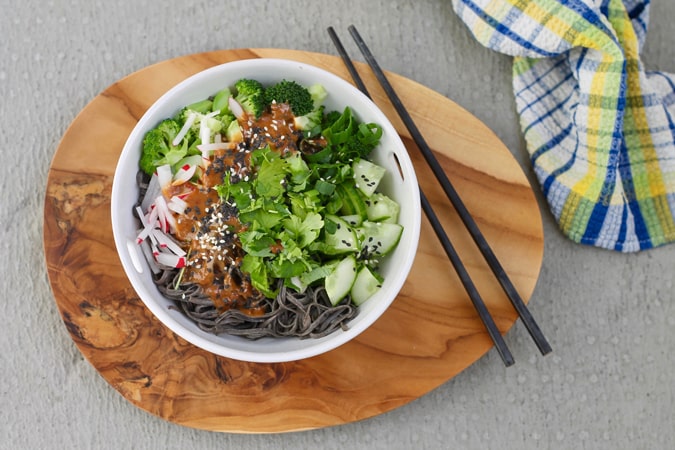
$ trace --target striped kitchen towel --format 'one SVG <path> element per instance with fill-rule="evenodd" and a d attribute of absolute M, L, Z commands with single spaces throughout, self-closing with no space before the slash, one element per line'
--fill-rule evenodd
<path fill-rule="evenodd" d="M 517 109 L 532 165 L 551 210 L 564 234 L 576 242 L 624 252 L 639 251 L 675 241 L 675 75 L 646 69 L 639 56 L 648 28 L 649 0 L 453 0 L 454 10 L 479 42 L 489 48 L 513 56 L 513 86 Z"/>

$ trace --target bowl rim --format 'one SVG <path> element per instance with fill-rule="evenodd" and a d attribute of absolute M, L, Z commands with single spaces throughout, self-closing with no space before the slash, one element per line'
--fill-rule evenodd
<path fill-rule="evenodd" d="M 111 196 L 111 218 L 114 240 L 118 255 L 128 280 L 143 303 L 162 324 L 190 343 L 214 354 L 243 361 L 262 363 L 285 362 L 303 359 L 319 355 L 339 347 L 358 336 L 381 317 L 398 295 L 409 274 L 418 248 L 421 223 L 421 208 L 419 196 L 412 192 L 410 208 L 417 213 L 405 230 L 409 235 L 410 246 L 406 250 L 404 261 L 398 264 L 400 279 L 388 280 L 391 295 L 380 301 L 377 308 L 369 312 L 370 316 L 353 324 L 347 331 L 338 330 L 323 338 L 303 340 L 312 342 L 311 346 L 279 352 L 254 352 L 221 345 L 213 341 L 217 335 L 206 336 L 201 330 L 191 330 L 174 317 L 166 307 L 153 299 L 158 293 L 151 291 L 133 267 L 133 262 L 126 247 L 128 238 L 120 228 L 120 216 L 128 213 L 117 207 L 120 200 L 120 173 L 127 170 L 124 166 L 124 162 L 147 130 L 149 125 L 157 120 L 156 116 L 166 103 L 177 96 L 221 72 L 241 70 L 252 72 L 271 67 L 283 67 L 285 71 L 300 70 L 320 75 L 334 84 L 340 85 L 358 99 L 359 104 L 368 105 L 370 115 L 379 116 L 379 124 L 402 152 L 396 155 L 400 166 L 406 173 L 406 182 L 418 190 L 418 184 L 414 168 L 399 134 L 381 109 L 368 97 L 347 81 L 330 71 L 306 63 L 280 58 L 253 58 L 218 64 L 189 76 L 176 84 L 155 100 L 138 121 L 127 138 L 118 160 L 114 175 Z"/>

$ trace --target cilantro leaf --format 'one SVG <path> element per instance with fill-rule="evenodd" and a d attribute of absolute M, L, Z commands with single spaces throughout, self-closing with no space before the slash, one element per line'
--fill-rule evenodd
<path fill-rule="evenodd" d="M 249 274 L 253 286 L 267 297 L 272 298 L 276 297 L 276 291 L 270 288 L 270 278 L 266 266 L 261 258 L 247 253 L 242 259 L 242 263 L 240 267 L 242 271 Z"/>
<path fill-rule="evenodd" d="M 324 222 L 320 214 L 312 212 L 307 214 L 303 220 L 298 216 L 292 215 L 282 221 L 283 225 L 288 233 L 293 237 L 301 248 L 305 247 L 315 240 L 319 235 L 322 228 L 323 228 Z"/>
<path fill-rule="evenodd" d="M 223 178 L 223 182 L 220 184 L 215 186 L 214 188 L 217 192 L 219 196 L 222 200 L 226 200 L 230 197 L 230 193 L 232 185 L 230 179 L 231 172 L 226 171 Z"/>
<path fill-rule="evenodd" d="M 293 186 L 292 190 L 298 192 L 305 190 L 307 182 L 311 175 L 311 172 L 307 164 L 303 159 L 300 153 L 295 153 L 295 154 L 286 158 L 285 160 L 287 164 L 287 169 L 290 175 L 290 180 Z"/>
<path fill-rule="evenodd" d="M 285 178 L 287 174 L 286 169 L 287 164 L 285 160 L 281 158 L 278 154 L 268 151 L 262 161 L 258 169 L 256 178 L 254 182 L 255 191 L 259 196 L 270 197 L 277 197 L 281 195 L 285 192 Z"/>
<path fill-rule="evenodd" d="M 239 233 L 239 238 L 246 253 L 252 256 L 260 257 L 273 256 L 272 247 L 277 243 L 274 239 L 262 231 L 254 230 L 248 230 Z"/>

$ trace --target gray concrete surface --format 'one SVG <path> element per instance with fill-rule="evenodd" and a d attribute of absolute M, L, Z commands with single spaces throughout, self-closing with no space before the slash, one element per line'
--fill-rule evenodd
<path fill-rule="evenodd" d="M 332 24 L 347 41 L 347 26 L 355 23 L 385 69 L 405 75 L 455 100 L 491 127 L 511 150 L 534 184 L 510 91 L 510 59 L 478 46 L 452 11 L 450 0 L 239 1 L 168 1 L 0 0 L 0 147 L 2 154 L 0 185 L 0 256 L 3 262 L 0 283 L 3 312 L 0 322 L 0 448 L 55 449 L 204 449 L 209 448 L 266 449 L 670 449 L 675 448 L 674 406 L 675 400 L 675 295 L 672 281 L 675 244 L 639 254 L 623 255 L 573 244 L 560 234 L 538 192 L 545 229 L 545 259 L 531 308 L 555 349 L 551 355 L 541 358 L 520 322 L 505 336 L 518 363 L 507 370 L 494 350 L 450 381 L 412 403 L 375 418 L 348 425 L 298 433 L 263 435 L 220 434 L 185 428 L 162 420 L 134 407 L 105 382 L 77 350 L 60 319 L 47 279 L 42 248 L 42 207 L 49 163 L 63 133 L 81 108 L 117 79 L 148 65 L 180 55 L 223 48 L 276 47 L 335 53 L 325 30 Z M 643 59 L 648 68 L 675 72 L 675 2 L 664 0 L 652 4 L 651 24 Z"/>

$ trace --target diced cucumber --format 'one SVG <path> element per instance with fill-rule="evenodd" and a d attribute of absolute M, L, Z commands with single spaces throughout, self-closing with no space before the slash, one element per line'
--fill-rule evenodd
<path fill-rule="evenodd" d="M 386 171 L 386 169 L 367 160 L 362 159 L 354 161 L 352 165 L 356 186 L 366 197 L 370 197 L 374 193 Z"/>
<path fill-rule="evenodd" d="M 363 303 L 381 288 L 381 280 L 376 277 L 368 267 L 364 266 L 358 272 L 355 280 L 350 292 L 352 302 L 357 305 L 361 305 Z"/>
<path fill-rule="evenodd" d="M 396 223 L 376 222 L 364 221 L 357 231 L 357 234 L 361 237 L 362 245 L 361 243 L 362 250 L 365 250 L 367 254 L 381 256 L 385 255 L 395 248 L 399 241 L 404 227 Z"/>
<path fill-rule="evenodd" d="M 357 275 L 356 268 L 356 258 L 352 255 L 350 255 L 340 261 L 336 267 L 325 279 L 325 286 L 326 292 L 332 304 L 335 305 L 341 301 L 350 291 L 353 285 Z"/>
<path fill-rule="evenodd" d="M 326 222 L 331 222 L 335 226 L 326 225 L 326 231 L 324 240 L 325 244 L 324 252 L 328 254 L 338 254 L 351 252 L 355 252 L 359 250 L 359 246 L 356 234 L 353 227 L 339 217 L 331 215 L 328 215 L 324 218 Z M 330 233 L 328 230 L 332 230 L 334 227 L 334 232 Z"/>
<path fill-rule="evenodd" d="M 366 205 L 360 192 L 352 182 L 345 182 L 336 186 L 336 193 L 342 202 L 342 206 L 340 210 L 340 215 L 358 215 L 364 219 L 367 217 Z"/>
<path fill-rule="evenodd" d="M 346 222 L 351 226 L 353 227 L 357 227 L 361 225 L 363 221 L 363 218 L 359 215 L 355 214 L 353 215 L 349 215 L 341 216 L 340 218 Z"/>
<path fill-rule="evenodd" d="M 399 204 L 389 197 L 381 193 L 374 193 L 370 198 L 365 201 L 366 205 L 367 217 L 369 221 L 382 221 L 390 223 L 397 223 L 400 210 Z"/>
<path fill-rule="evenodd" d="M 228 142 L 239 142 L 243 140 L 243 134 L 237 120 L 233 120 L 228 126 L 226 133 L 226 138 Z"/>

